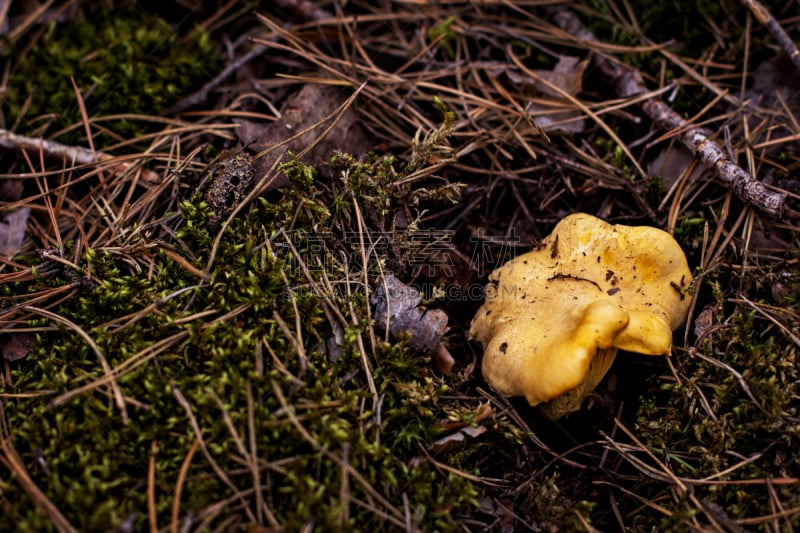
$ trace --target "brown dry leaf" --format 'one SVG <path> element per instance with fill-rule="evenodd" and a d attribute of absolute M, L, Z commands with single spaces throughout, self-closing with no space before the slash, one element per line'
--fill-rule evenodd
<path fill-rule="evenodd" d="M 533 117 L 537 125 L 547 133 L 566 134 L 581 133 L 585 127 L 585 121 L 581 118 L 581 112 L 573 107 L 571 103 L 565 101 L 559 93 L 540 81 L 522 76 L 512 71 L 507 71 L 508 78 L 525 90 L 533 89 L 539 94 L 555 101 L 553 105 L 547 105 L 541 101 L 537 102 L 529 102 L 526 109 Z M 551 70 L 533 70 L 538 77 L 547 81 L 561 89 L 571 96 L 577 95 L 582 89 L 582 77 L 588 62 L 572 56 L 560 56 L 557 65 Z"/>
<path fill-rule="evenodd" d="M 796 123 L 800 118 L 800 112 L 797 107 L 800 102 L 800 75 L 790 59 L 781 54 L 760 63 L 753 73 L 753 84 L 745 93 L 744 99 L 753 111 L 745 115 L 751 130 L 758 130 L 762 132 L 753 140 L 753 144 L 767 143 L 765 154 L 776 155 L 784 151 L 797 150 L 799 145 L 795 137 L 796 131 Z M 798 189 L 796 180 L 792 178 L 778 182 L 779 187 L 796 193 Z M 769 119 L 769 127 L 763 128 L 761 122 Z M 785 142 L 778 142 L 783 138 Z"/>
<path fill-rule="evenodd" d="M 475 427 L 469 426 L 463 428 L 456 432 L 441 438 L 434 442 L 431 446 L 431 450 L 437 453 L 442 451 L 456 444 L 464 443 L 468 439 L 474 439 L 485 433 L 488 429 L 484 426 L 480 425 Z"/>
<path fill-rule="evenodd" d="M 572 96 L 577 95 L 582 89 L 582 82 L 583 74 L 589 61 L 570 56 L 560 56 L 557 64 L 551 71 L 545 70 L 534 70 L 533 72 L 539 77 L 548 81 L 561 89 L 566 93 Z M 541 82 L 534 80 L 534 85 L 539 93 L 557 98 L 562 98 L 559 93 Z"/>
<path fill-rule="evenodd" d="M 285 140 L 314 125 L 320 126 L 255 160 L 255 171 L 256 177 L 262 176 L 279 161 L 285 161 L 288 150 L 297 155 L 314 142 L 320 140 L 300 160 L 305 163 L 318 168 L 324 176 L 331 154 L 337 149 L 357 156 L 367 153 L 374 145 L 361 125 L 361 119 L 353 107 L 348 107 L 328 132 L 320 139 L 323 134 L 331 125 L 331 121 L 323 122 L 353 93 L 350 87 L 330 86 L 311 83 L 306 83 L 289 99 L 279 119 L 264 125 L 250 121 L 238 120 L 237 135 L 242 143 L 256 152 L 281 144 Z M 286 185 L 286 178 L 280 174 L 272 183 L 270 189 L 278 188 Z"/>
<path fill-rule="evenodd" d="M 439 343 L 436 348 L 431 357 L 433 364 L 437 371 L 444 375 L 450 375 L 455 364 L 455 360 L 450 352 L 443 343 Z"/>
<path fill-rule="evenodd" d="M 654 160 L 648 164 L 647 171 L 650 176 L 661 176 L 663 181 L 664 188 L 669 190 L 676 181 L 689 169 L 690 165 L 694 164 L 689 177 L 689 181 L 693 181 L 699 177 L 706 168 L 702 163 L 698 161 L 690 151 L 681 145 L 670 145 L 660 151 Z"/>
<path fill-rule="evenodd" d="M 409 336 L 409 346 L 414 350 L 421 352 L 431 352 L 436 348 L 447 328 L 448 318 L 445 312 L 439 309 L 429 310 L 420 310 L 421 296 L 418 290 L 403 283 L 389 272 L 385 277 L 385 283 L 381 283 L 375 288 L 370 300 L 378 331 L 383 332 L 388 329 L 390 335 L 395 338 L 405 334 Z"/>
<path fill-rule="evenodd" d="M 3 358 L 9 361 L 14 361 L 22 359 L 27 356 L 36 344 L 36 337 L 30 333 L 11 333 L 0 340 L 0 351 L 2 351 Z"/>
<path fill-rule="evenodd" d="M 710 332 L 714 324 L 714 308 L 709 306 L 698 314 L 694 321 L 694 333 L 698 339 L 703 338 Z"/>
<path fill-rule="evenodd" d="M 800 75 L 786 56 L 782 55 L 777 55 L 760 63 L 753 73 L 753 83 L 752 88 L 746 91 L 745 96 L 751 103 L 764 108 L 777 108 L 782 100 L 789 106 L 796 106 L 800 101 L 800 95 L 796 89 L 800 84 Z"/>
<path fill-rule="evenodd" d="M 4 179 L 0 181 L 0 200 L 10 202 L 18 201 L 22 197 L 23 187 L 21 180 Z"/>
<path fill-rule="evenodd" d="M 475 411 L 475 417 L 474 421 L 479 422 L 490 416 L 494 413 L 494 410 L 489 402 L 479 404 Z"/>

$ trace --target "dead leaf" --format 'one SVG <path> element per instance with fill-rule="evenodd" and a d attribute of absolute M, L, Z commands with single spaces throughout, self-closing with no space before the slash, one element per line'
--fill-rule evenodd
<path fill-rule="evenodd" d="M 471 426 L 465 427 L 456 432 L 441 438 L 434 442 L 431 446 L 431 450 L 437 453 L 442 451 L 456 444 L 464 443 L 468 439 L 474 439 L 485 433 L 488 429 L 484 426 L 480 425 L 475 427 Z"/>
<path fill-rule="evenodd" d="M 36 344 L 36 338 L 34 334 L 21 332 L 22 333 L 10 333 L 0 340 L 0 352 L 2 350 L 3 358 L 9 361 L 14 361 L 22 359 L 27 356 Z"/>
<path fill-rule="evenodd" d="M 581 133 L 585 127 L 585 121 L 580 110 L 574 108 L 573 104 L 566 100 L 561 93 L 541 81 L 544 80 L 557 87 L 570 96 L 576 96 L 582 89 L 582 77 L 588 62 L 572 56 L 561 56 L 555 67 L 551 70 L 532 70 L 539 79 L 521 75 L 508 69 L 507 75 L 511 81 L 518 85 L 523 92 L 535 91 L 537 95 L 546 97 L 551 100 L 551 104 L 540 98 L 527 104 L 526 111 L 530 113 L 536 124 L 547 133 L 566 134 Z"/>
<path fill-rule="evenodd" d="M 700 339 L 704 338 L 711 330 L 714 324 L 714 312 L 713 308 L 709 306 L 698 314 L 694 321 L 694 332 L 697 338 Z"/>
<path fill-rule="evenodd" d="M 779 54 L 760 63 L 753 72 L 752 85 L 745 93 L 744 97 L 747 107 L 779 111 L 775 113 L 769 113 L 770 120 L 769 127 L 763 128 L 764 113 L 756 111 L 745 115 L 752 130 L 763 130 L 763 140 L 775 142 L 782 138 L 791 137 L 796 133 L 792 120 L 800 120 L 800 113 L 796 110 L 800 101 L 800 75 L 791 60 L 785 54 Z M 775 154 L 787 150 L 797 150 L 798 144 L 795 139 L 784 143 L 776 143 L 766 148 L 766 153 Z M 784 112 L 784 105 L 791 111 L 790 113 Z M 795 180 L 785 180 L 794 185 Z"/>
<path fill-rule="evenodd" d="M 551 70 L 534 70 L 533 72 L 539 77 L 548 81 L 562 90 L 571 96 L 576 96 L 582 89 L 582 82 L 583 74 L 589 61 L 570 56 L 560 56 L 557 65 Z M 561 99 L 562 95 L 557 91 L 537 80 L 534 80 L 534 85 L 539 93 Z"/>
<path fill-rule="evenodd" d="M 0 180 L 0 200 L 8 202 L 14 202 L 20 200 L 22 196 L 23 188 L 22 182 L 18 180 L 8 179 Z"/>
<path fill-rule="evenodd" d="M 479 404 L 475 411 L 475 417 L 474 421 L 479 422 L 490 416 L 494 413 L 494 410 L 489 402 Z"/>
<path fill-rule="evenodd" d="M 431 450 L 438 453 L 456 444 L 463 443 L 466 439 L 466 435 L 459 431 L 458 432 L 451 434 L 441 438 L 434 442 L 431 446 Z"/>
<path fill-rule="evenodd" d="M 476 438 L 485 433 L 488 429 L 484 426 L 480 425 L 481 426 L 468 426 L 462 429 L 461 428 L 461 433 L 465 434 L 468 438 Z"/>
<path fill-rule="evenodd" d="M 696 159 L 690 151 L 681 145 L 670 145 L 659 152 L 655 159 L 647 165 L 648 176 L 661 176 L 664 188 L 668 191 L 676 181 L 693 165 L 690 171 L 689 181 L 693 181 L 699 177 L 706 169 L 704 165 Z"/>
<path fill-rule="evenodd" d="M 388 330 L 393 339 L 405 334 L 409 336 L 409 346 L 413 349 L 420 352 L 431 352 L 436 348 L 447 328 L 448 317 L 444 311 L 438 309 L 430 310 L 422 310 L 418 308 L 421 302 L 421 296 L 418 290 L 403 283 L 391 273 L 385 276 L 384 281 L 375 288 L 370 300 L 372 305 L 377 329 L 382 332 Z"/>
<path fill-rule="evenodd" d="M 439 343 L 431 356 L 434 367 L 443 375 L 450 375 L 455 364 L 455 360 L 452 355 L 443 343 Z"/>
<path fill-rule="evenodd" d="M 745 92 L 746 99 L 763 108 L 774 108 L 780 105 L 781 99 L 789 106 L 794 106 L 800 103 L 800 95 L 796 89 L 800 84 L 800 76 L 789 58 L 784 55 L 777 55 L 760 63 L 753 73 L 753 83 L 752 88 Z"/>
<path fill-rule="evenodd" d="M 255 160 L 256 177 L 262 176 L 279 161 L 286 161 L 286 154 L 289 150 L 296 155 L 313 143 L 317 143 L 299 160 L 319 169 L 324 176 L 329 170 L 327 164 L 333 152 L 338 150 L 358 156 L 365 154 L 373 147 L 373 143 L 361 125 L 362 121 L 357 112 L 352 106 L 347 108 L 333 125 L 331 121 L 323 122 L 353 93 L 352 89 L 311 83 L 306 83 L 288 100 L 279 119 L 263 125 L 249 121 L 239 121 L 240 127 L 235 131 L 241 142 L 251 150 L 257 152 L 278 145 L 307 128 L 319 123 L 317 127 L 273 151 Z M 270 189 L 286 186 L 286 178 L 281 175 L 272 182 Z"/>

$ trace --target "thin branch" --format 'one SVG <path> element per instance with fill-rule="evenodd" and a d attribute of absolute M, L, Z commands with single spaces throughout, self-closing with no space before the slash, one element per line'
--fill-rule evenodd
<path fill-rule="evenodd" d="M 791 38 L 763 4 L 757 0 L 741 0 L 742 4 L 747 7 L 759 22 L 764 25 L 773 37 L 790 58 L 800 72 L 800 52 Z"/>
<path fill-rule="evenodd" d="M 210 93 L 246 64 L 264 54 L 268 47 L 262 44 L 256 44 L 250 51 L 231 62 L 211 80 L 204 85 L 197 91 L 180 100 L 163 112 L 167 115 L 173 115 L 206 101 Z M 298 0 L 276 0 L 274 3 L 278 9 L 293 11 L 297 17 L 307 21 L 318 21 L 334 16 L 326 10 L 315 7 L 313 2 Z"/>
<path fill-rule="evenodd" d="M 180 100 L 165 110 L 164 114 L 169 115 L 173 115 L 206 101 L 210 92 L 223 83 L 235 72 L 239 70 L 246 64 L 263 54 L 268 48 L 262 45 L 256 45 L 250 51 L 231 62 L 218 74 L 211 80 L 202 86 L 199 90 Z"/>
<path fill-rule="evenodd" d="M 710 138 L 710 132 L 702 128 L 693 127 L 684 119 L 663 102 L 653 98 L 640 103 L 642 110 L 661 128 L 667 130 L 681 130 L 680 140 L 701 161 L 709 168 L 713 169 L 719 178 L 743 201 L 769 216 L 795 219 L 800 214 L 786 206 L 786 195 L 768 190 L 765 186 L 731 160 L 720 146 Z M 638 70 L 595 53 L 591 53 L 592 60 L 602 73 L 613 81 L 621 97 L 634 97 L 648 91 L 641 74 Z M 558 26 L 580 40 L 588 42 L 597 42 L 596 38 L 571 11 L 562 6 L 554 6 L 547 10 Z"/>
<path fill-rule="evenodd" d="M 48 140 L 18 135 L 0 127 L 0 147 L 12 151 L 34 154 L 42 154 L 49 159 L 57 159 L 79 165 L 95 165 L 101 163 L 110 164 L 109 171 L 115 174 L 123 174 L 132 168 L 134 164 L 124 161 L 116 162 L 116 157 L 102 152 L 98 152 L 78 146 L 71 146 Z M 141 178 L 148 183 L 157 183 L 162 180 L 157 173 L 143 168 Z"/>

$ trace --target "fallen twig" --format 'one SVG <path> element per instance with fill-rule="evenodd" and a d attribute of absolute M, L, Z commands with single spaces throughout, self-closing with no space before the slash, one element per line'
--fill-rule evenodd
<path fill-rule="evenodd" d="M 799 71 L 800 69 L 800 52 L 791 38 L 763 4 L 757 0 L 741 0 L 742 4 L 747 7 L 760 23 L 765 26 L 773 37 L 787 54 Z"/>
<path fill-rule="evenodd" d="M 223 83 L 235 72 L 249 62 L 263 54 L 268 48 L 262 45 L 256 45 L 250 51 L 231 62 L 211 80 L 202 86 L 199 90 L 180 100 L 168 108 L 164 112 L 165 115 L 174 115 L 203 102 L 207 99 L 210 92 Z"/>
<path fill-rule="evenodd" d="M 232 61 L 210 81 L 205 84 L 197 91 L 180 100 L 165 110 L 163 114 L 170 115 L 179 113 L 189 108 L 202 103 L 207 99 L 210 92 L 223 83 L 233 74 L 238 71 L 246 64 L 262 55 L 269 48 L 262 44 L 257 44 L 248 52 Z M 314 7 L 313 2 L 302 0 L 278 0 L 273 3 L 280 9 L 294 12 L 297 17 L 309 21 L 316 21 L 332 17 L 331 13 L 326 10 Z"/>
<path fill-rule="evenodd" d="M 8 150 L 36 154 L 42 152 L 47 159 L 58 159 L 80 165 L 89 165 L 101 163 L 105 163 L 110 165 L 109 171 L 116 174 L 122 174 L 133 167 L 133 163 L 125 161 L 118 161 L 118 157 L 77 146 L 71 146 L 40 138 L 34 138 L 16 134 L 4 129 L 0 129 L 0 147 Z M 151 170 L 141 169 L 141 178 L 147 183 L 157 183 L 161 181 L 160 175 Z"/>
<path fill-rule="evenodd" d="M 643 111 L 662 129 L 683 131 L 678 138 L 692 153 L 709 168 L 713 169 L 726 185 L 731 188 L 740 199 L 767 215 L 780 218 L 797 218 L 799 213 L 786 206 L 786 195 L 769 190 L 761 183 L 731 160 L 726 154 L 710 137 L 710 132 L 702 128 L 693 127 L 661 100 L 651 98 L 640 103 Z M 632 97 L 648 92 L 641 74 L 638 70 L 595 53 L 590 53 L 592 60 L 602 73 L 611 79 L 621 97 Z M 562 6 L 555 6 L 548 9 L 550 15 L 559 27 L 581 40 L 588 42 L 597 42 L 596 38 L 571 11 Z"/>

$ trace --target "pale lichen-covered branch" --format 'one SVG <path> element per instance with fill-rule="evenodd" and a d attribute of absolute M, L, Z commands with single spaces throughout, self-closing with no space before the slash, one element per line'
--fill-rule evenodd
<path fill-rule="evenodd" d="M 718 177 L 742 200 L 766 215 L 781 218 L 797 218 L 797 212 L 786 206 L 786 195 L 769 189 L 730 159 L 724 151 L 712 140 L 708 131 L 701 128 L 695 128 L 663 102 L 654 98 L 642 101 L 641 108 L 661 129 L 683 131 L 679 138 L 683 144 L 692 150 L 693 154 L 708 167 L 714 170 Z M 624 97 L 631 97 L 648 92 L 640 72 L 632 67 L 614 61 L 593 52 L 591 56 L 594 63 L 604 75 L 611 79 L 620 95 Z M 562 7 L 552 7 L 550 13 L 555 22 L 563 29 L 579 39 L 590 42 L 596 40 L 595 36 L 582 24 L 572 12 Z"/>

